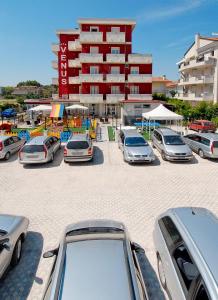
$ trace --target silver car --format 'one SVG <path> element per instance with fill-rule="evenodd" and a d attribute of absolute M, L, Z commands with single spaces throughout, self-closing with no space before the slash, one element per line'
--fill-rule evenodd
<path fill-rule="evenodd" d="M 156 250 L 159 276 L 162 285 L 171 299 L 182 300 L 218 300 L 218 294 L 218 218 L 206 209 L 202 208 L 184 207 L 186 208 L 178 208 L 170 209 L 158 217 L 155 224 L 154 237 L 154 241 Z"/>
<path fill-rule="evenodd" d="M 64 149 L 64 161 L 67 162 L 73 162 L 90 161 L 93 159 L 93 155 L 94 153 L 93 149 L 93 145 L 89 135 L 85 134 L 76 134 L 71 136 L 66 145 Z"/>
<path fill-rule="evenodd" d="M 22 147 L 19 153 L 19 162 L 22 164 L 32 164 L 43 163 L 52 162 L 54 159 L 55 154 L 61 147 L 61 140 L 56 137 L 53 136 L 49 137 L 39 136 L 32 139 Z"/>
<path fill-rule="evenodd" d="M 189 161 L 193 159 L 193 155 L 191 150 L 181 137 L 181 136 L 174 131 L 168 128 L 157 128 L 159 129 L 155 129 L 152 135 L 152 144 L 153 148 L 156 148 L 161 154 L 161 156 L 163 160 L 174 161 Z"/>
<path fill-rule="evenodd" d="M 194 152 L 198 153 L 201 158 L 213 158 L 217 159 L 218 157 L 218 134 L 210 133 L 196 133 L 192 134 L 189 134 L 183 137 L 185 141 Z"/>
<path fill-rule="evenodd" d="M 27 218 L 19 216 L 8 215 L 0 214 L 0 277 L 1 279 L 9 267 L 13 267 L 18 264 L 21 257 L 22 251 L 22 245 L 25 239 L 29 222 Z"/>
<path fill-rule="evenodd" d="M 23 145 L 24 145 L 25 141 L 25 140 L 20 138 L 16 136 L 0 136 L 0 159 L 4 159 L 7 160 L 10 158 L 11 154 L 18 152 Z"/>
<path fill-rule="evenodd" d="M 148 143 L 143 137 L 142 135 L 137 132 L 137 130 L 131 129 L 125 130 L 127 129 L 124 129 L 119 131 L 118 138 L 118 147 L 122 150 L 123 154 L 124 161 L 131 163 L 135 163 L 152 162 L 155 160 L 155 156 L 152 149 Z"/>
<path fill-rule="evenodd" d="M 130 241 L 125 226 L 121 223 L 109 220 L 91 220 L 68 226 L 64 232 L 58 248 L 44 253 L 43 258 L 55 256 L 54 264 L 49 278 L 43 299 L 58 300 L 69 300 L 73 299 L 80 300 L 86 300 L 84 299 L 95 300 L 99 299 L 106 300 L 144 300 L 148 299 L 147 294 L 136 254 L 136 247 Z"/>

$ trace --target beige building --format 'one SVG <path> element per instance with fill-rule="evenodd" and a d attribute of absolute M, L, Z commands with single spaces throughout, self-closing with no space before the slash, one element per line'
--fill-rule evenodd
<path fill-rule="evenodd" d="M 176 92 L 177 92 L 177 83 L 178 82 L 167 79 L 165 75 L 164 75 L 160 77 L 152 77 L 152 94 L 162 94 L 168 97 L 171 97 L 170 91 L 173 90 Z"/>
<path fill-rule="evenodd" d="M 179 68 L 180 78 L 178 86 L 179 88 L 179 93 L 178 97 L 183 100 L 187 100 L 192 102 L 193 104 L 203 100 L 218 103 L 218 37 L 204 37 L 196 34 L 194 43 L 190 47 L 185 54 L 182 60 L 177 63 Z"/>

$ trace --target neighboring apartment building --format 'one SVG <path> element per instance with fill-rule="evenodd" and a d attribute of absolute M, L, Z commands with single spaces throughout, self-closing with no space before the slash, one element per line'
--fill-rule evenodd
<path fill-rule="evenodd" d="M 218 103 L 218 37 L 204 37 L 197 34 L 195 37 L 195 41 L 190 47 L 185 54 L 183 59 L 177 63 L 179 67 L 180 76 L 179 85 L 179 94 L 178 98 L 185 100 L 191 101 L 193 104 L 203 100 L 208 101 L 213 101 L 214 103 Z"/>
<path fill-rule="evenodd" d="M 21 96 L 25 96 L 29 94 L 38 95 L 39 95 L 43 88 L 44 87 L 32 86 L 21 86 L 19 87 L 15 87 L 13 93 L 12 91 L 12 95 Z"/>
<path fill-rule="evenodd" d="M 164 75 L 160 77 L 153 77 L 152 80 L 152 94 L 162 94 L 166 96 L 167 97 L 171 97 L 170 91 L 173 90 L 176 92 L 177 92 L 177 84 L 179 84 L 175 81 L 174 81 L 167 79 L 165 75 Z"/>
<path fill-rule="evenodd" d="M 137 117 L 147 110 L 153 108 L 152 101 L 152 57 L 148 54 L 140 54 L 132 53 L 132 32 L 136 24 L 134 20 L 120 19 L 85 19 L 83 18 L 78 20 L 79 28 L 70 30 L 59 30 L 56 32 L 60 42 L 52 45 L 52 50 L 57 56 L 58 61 L 52 61 L 52 66 L 58 70 L 58 78 L 53 78 L 53 84 L 57 84 L 59 88 L 59 94 L 53 95 L 53 102 L 70 103 L 80 103 L 86 105 L 89 109 L 90 113 L 97 116 L 112 115 L 125 119 Z"/>

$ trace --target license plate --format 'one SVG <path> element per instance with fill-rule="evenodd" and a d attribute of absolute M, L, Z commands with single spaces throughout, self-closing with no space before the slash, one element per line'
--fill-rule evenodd
<path fill-rule="evenodd" d="M 30 158 L 38 158 L 38 155 L 28 155 L 25 157 Z"/>
<path fill-rule="evenodd" d="M 72 152 L 72 155 L 76 156 L 80 156 L 83 155 L 83 152 Z"/>

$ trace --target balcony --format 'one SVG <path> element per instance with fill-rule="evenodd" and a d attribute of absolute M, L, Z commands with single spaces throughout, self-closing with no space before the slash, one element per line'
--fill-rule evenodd
<path fill-rule="evenodd" d="M 121 82 L 124 83 L 125 81 L 125 75 L 123 74 L 107 74 L 106 77 L 106 81 L 109 82 L 113 82 L 117 83 Z"/>
<path fill-rule="evenodd" d="M 52 84 L 54 85 L 58 85 L 58 78 L 52 78 Z"/>
<path fill-rule="evenodd" d="M 60 49 L 60 48 L 59 44 L 55 43 L 52 43 L 52 47 L 51 45 L 52 53 L 53 51 L 56 55 Z"/>
<path fill-rule="evenodd" d="M 79 58 L 77 58 L 73 60 L 68 60 L 68 65 L 70 68 L 74 68 L 81 67 L 81 64 Z"/>
<path fill-rule="evenodd" d="M 80 74 L 80 77 L 79 75 L 81 83 L 86 82 L 103 82 L 103 74 Z"/>
<path fill-rule="evenodd" d="M 128 63 L 131 64 L 151 64 L 152 62 L 152 56 L 149 54 L 129 54 L 128 57 Z"/>
<path fill-rule="evenodd" d="M 79 58 L 82 64 L 83 63 L 102 63 L 103 61 L 103 54 L 89 53 L 80 53 Z"/>
<path fill-rule="evenodd" d="M 150 74 L 129 74 L 128 77 L 128 82 L 135 83 L 152 83 L 152 75 Z"/>
<path fill-rule="evenodd" d="M 96 104 L 103 103 L 103 95 L 101 94 L 80 94 L 80 102 L 86 104 Z"/>
<path fill-rule="evenodd" d="M 80 84 L 80 80 L 79 76 L 75 76 L 73 77 L 69 77 L 69 84 Z"/>
<path fill-rule="evenodd" d="M 103 40 L 103 33 L 101 32 L 90 32 L 82 31 L 80 34 L 80 43 L 101 43 Z"/>
<path fill-rule="evenodd" d="M 52 68 L 54 69 L 58 69 L 58 62 L 56 61 L 52 61 Z"/>
<path fill-rule="evenodd" d="M 106 61 L 110 63 L 125 63 L 125 54 L 107 54 L 106 57 Z"/>
<path fill-rule="evenodd" d="M 214 66 L 216 62 L 216 59 L 214 58 L 210 57 L 208 58 L 207 58 L 199 60 L 195 59 L 188 61 L 186 61 L 180 65 L 179 70 L 181 71 L 190 69 L 195 68 L 204 68 L 210 66 Z"/>
<path fill-rule="evenodd" d="M 125 33 L 123 32 L 107 32 L 106 37 L 107 42 L 112 43 L 125 43 Z"/>
<path fill-rule="evenodd" d="M 116 104 L 125 99 L 125 94 L 107 94 L 106 99 L 106 103 L 109 104 Z"/>
<path fill-rule="evenodd" d="M 80 51 L 82 48 L 79 40 L 78 39 L 74 41 L 69 41 L 68 44 L 68 50 L 71 51 Z"/>
<path fill-rule="evenodd" d="M 69 100 L 70 100 L 74 101 L 79 102 L 80 96 L 79 94 L 69 94 Z"/>
<path fill-rule="evenodd" d="M 129 94 L 128 96 L 128 100 L 152 100 L 152 95 L 150 94 Z"/>
<path fill-rule="evenodd" d="M 213 101 L 214 97 L 213 94 L 207 93 L 196 93 L 190 92 L 192 93 L 180 93 L 178 96 L 178 98 L 182 100 L 195 101 L 204 101 L 202 100 L 209 101 Z"/>
<path fill-rule="evenodd" d="M 180 79 L 178 85 L 182 86 L 189 85 L 206 84 L 213 84 L 214 82 L 214 78 L 215 77 L 207 75 L 209 76 L 199 76 L 193 77 L 191 76 L 187 78 Z"/>

